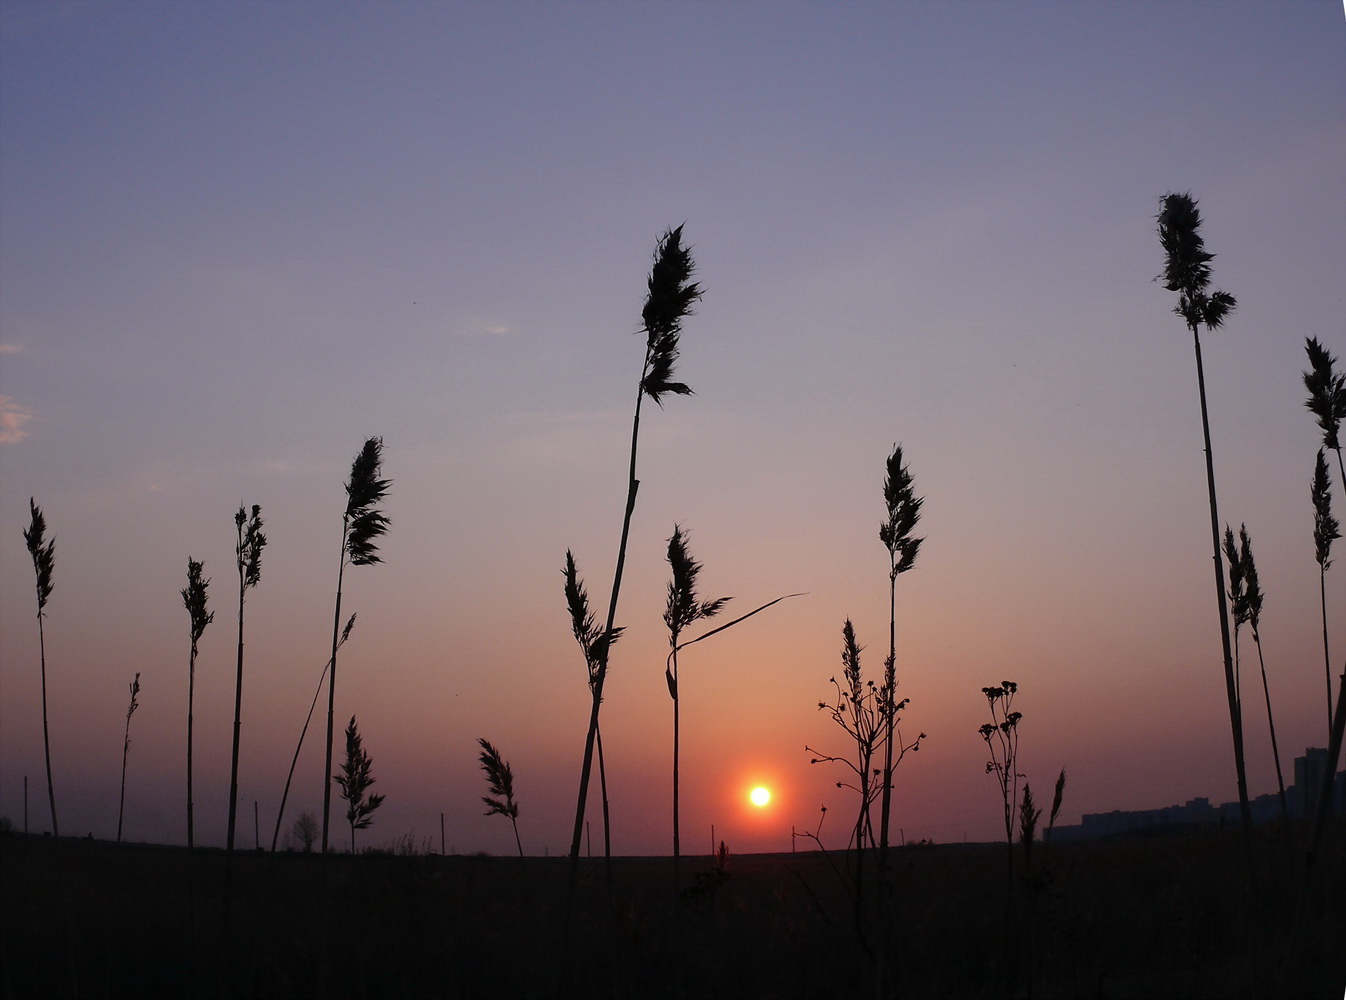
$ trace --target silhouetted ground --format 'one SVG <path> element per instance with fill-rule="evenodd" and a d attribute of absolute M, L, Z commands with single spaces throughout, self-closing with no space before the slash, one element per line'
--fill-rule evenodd
<path fill-rule="evenodd" d="M 564 859 L 365 855 L 237 854 L 230 892 L 227 856 L 213 851 L 7 835 L 0 839 L 0 989 L 5 997 L 762 997 L 852 996 L 1031 997 L 1342 997 L 1346 982 L 1346 829 L 1338 825 L 1309 892 L 1302 895 L 1302 848 L 1260 831 L 1247 862 L 1238 833 L 1173 835 L 1120 842 L 1057 844 L 1046 854 L 1051 883 L 1035 894 L 1016 874 L 1015 915 L 1005 936 L 1005 848 L 992 845 L 917 846 L 894 850 L 886 948 L 876 909 L 867 916 L 868 941 L 859 942 L 848 884 L 831 868 L 845 857 L 814 853 L 729 857 L 724 879 L 709 877 L 711 858 L 684 858 L 684 884 L 706 887 L 674 898 L 670 859 L 613 859 L 610 898 L 602 859 L 583 859 L 573 905 L 567 907 L 568 865 Z"/>

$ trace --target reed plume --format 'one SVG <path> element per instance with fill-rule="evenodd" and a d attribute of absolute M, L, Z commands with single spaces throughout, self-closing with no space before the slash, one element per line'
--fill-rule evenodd
<path fill-rule="evenodd" d="M 1221 560 L 1221 539 L 1199 328 L 1204 325 L 1208 332 L 1218 329 L 1236 306 L 1235 297 L 1222 291 L 1210 290 L 1212 253 L 1206 252 L 1200 232 L 1201 218 L 1196 201 L 1189 193 L 1164 195 L 1157 219 L 1157 230 L 1165 257 L 1164 271 L 1160 276 L 1166 289 L 1180 293 L 1174 312 L 1181 316 L 1193 337 L 1202 422 L 1218 615 L 1242 825 L 1246 836 L 1251 825 L 1244 756 L 1242 721 L 1232 659 L 1229 625 Z"/>
<path fill-rule="evenodd" d="M 636 474 L 641 404 L 646 396 L 662 408 L 664 395 L 691 395 L 689 385 L 673 380 L 683 319 L 691 313 L 691 307 L 703 294 L 699 284 L 690 280 L 695 267 L 688 248 L 682 244 L 682 226 L 666 231 L 658 242 L 647 284 L 646 300 L 642 310 L 642 326 L 647 340 L 633 418 L 629 462 L 627 499 L 605 626 L 601 635 L 609 638 L 613 635 L 631 523 L 639 484 Z M 602 643 L 591 685 L 591 709 L 581 772 L 570 853 L 570 887 L 574 890 L 589 784 L 611 642 Z"/>
<path fill-rule="evenodd" d="M 236 562 L 239 579 L 237 661 L 227 838 L 227 851 L 233 853 L 235 836 L 241 720 L 241 702 L 243 682 L 244 648 L 244 607 L 246 590 L 259 584 L 261 553 L 268 540 L 262 530 L 263 522 L 260 516 L 260 505 L 252 505 L 250 516 L 242 505 L 235 514 L 236 534 Z"/>
<path fill-rule="evenodd" d="M 686 538 L 680 526 L 676 525 L 668 543 L 667 556 L 672 572 L 663 619 L 669 633 L 670 652 L 665 677 L 674 708 L 673 776 L 673 849 L 675 880 L 680 859 L 680 792 L 679 773 L 680 751 L 680 705 L 678 681 L 678 663 L 679 641 L 684 630 L 696 622 L 716 616 L 731 598 L 727 597 L 701 601 L 696 592 L 696 582 L 702 566 L 690 556 L 686 546 Z"/>
<path fill-rule="evenodd" d="M 1260 638 L 1260 618 L 1264 597 L 1261 591 L 1257 570 L 1246 525 L 1240 525 L 1238 553 L 1233 550 L 1232 532 L 1226 527 L 1226 552 L 1230 562 L 1231 582 L 1236 564 L 1240 578 L 1240 598 L 1235 602 L 1231 586 L 1231 600 L 1235 606 L 1235 636 L 1241 620 L 1250 625 L 1257 651 L 1267 713 L 1270 738 L 1278 783 L 1279 802 L 1283 821 L 1289 822 L 1288 808 L 1271 703 L 1262 644 Z"/>
<path fill-rule="evenodd" d="M 368 828 L 372 823 L 372 813 L 386 800 L 383 794 L 366 795 L 376 779 L 372 775 L 372 760 L 363 747 L 355 716 L 352 716 L 345 731 L 346 745 L 346 759 L 339 774 L 333 775 L 348 803 L 347 819 L 351 829 L 351 853 L 355 855 L 355 830 Z"/>
<path fill-rule="evenodd" d="M 1325 574 L 1331 563 L 1330 554 L 1332 542 L 1341 536 L 1339 523 L 1331 514 L 1331 491 L 1329 474 L 1322 447 L 1317 451 L 1314 477 L 1311 486 L 1311 498 L 1314 511 L 1314 528 L 1315 558 L 1320 568 L 1320 599 L 1324 661 L 1327 697 L 1327 707 L 1329 740 L 1332 727 L 1332 689 L 1327 610 L 1325 596 Z"/>
<path fill-rule="evenodd" d="M 180 592 L 185 609 L 189 612 L 191 645 L 189 663 L 189 692 L 187 742 L 187 840 L 189 849 L 194 847 L 193 758 L 194 746 L 194 680 L 199 641 L 206 627 L 213 621 L 214 611 L 207 611 L 207 589 L 210 581 L 202 577 L 203 563 L 189 558 L 187 575 L 189 584 Z"/>
<path fill-rule="evenodd" d="M 879 536 L 890 556 L 890 643 L 881 695 L 884 716 L 885 738 L 880 834 L 880 872 L 887 872 L 893 772 L 893 733 L 896 717 L 896 581 L 898 576 L 913 567 L 923 539 L 911 535 L 920 517 L 923 498 L 914 496 L 913 479 L 909 469 L 904 463 L 901 445 L 896 445 L 886 463 L 886 474 L 883 488 L 887 519 L 880 525 Z"/>
<path fill-rule="evenodd" d="M 54 540 L 44 541 L 47 525 L 41 508 L 36 505 L 34 499 L 30 497 L 30 526 L 22 532 L 34 566 L 39 634 L 41 688 L 43 723 L 44 753 L 49 802 L 53 837 L 60 837 L 52 777 L 51 764 L 45 659 L 45 634 L 44 629 L 45 607 L 54 587 Z"/>
<path fill-rule="evenodd" d="M 601 633 L 590 609 L 588 593 L 578 572 L 571 550 L 567 550 L 565 566 L 562 571 L 565 578 L 565 596 L 572 624 L 572 632 L 583 653 L 591 697 L 596 683 L 598 666 L 610 646 L 617 641 L 623 630 L 620 626 L 607 633 Z M 602 806 L 604 842 L 604 858 L 611 859 L 610 821 L 603 741 L 600 727 L 595 728 L 595 742 L 599 771 Z"/>
<path fill-rule="evenodd" d="M 513 781 L 512 770 L 508 762 L 503 759 L 499 752 L 490 742 L 483 738 L 479 738 L 478 743 L 482 749 L 478 759 L 485 772 L 490 793 L 498 798 L 483 797 L 482 802 L 488 806 L 487 816 L 498 814 L 506 816 L 512 823 L 519 856 L 524 857 L 517 827 L 519 807 L 513 796 Z"/>
<path fill-rule="evenodd" d="M 342 541 L 335 606 L 331 657 L 328 664 L 328 707 L 323 800 L 322 849 L 325 856 L 328 847 L 330 814 L 332 756 L 334 733 L 335 682 L 340 635 L 342 589 L 345 565 L 360 566 L 381 562 L 376 542 L 388 529 L 391 523 L 378 507 L 387 494 L 391 481 L 380 478 L 383 442 L 381 437 L 368 438 L 352 464 L 350 476 L 345 487 L 348 501 L 343 517 Z"/>
<path fill-rule="evenodd" d="M 138 707 L 138 695 L 140 690 L 139 671 L 129 686 L 130 700 L 126 715 L 126 721 L 124 741 L 118 823 L 117 842 L 120 843 L 122 839 L 127 762 L 131 743 L 129 736 L 130 719 Z"/>
<path fill-rule="evenodd" d="M 1346 483 L 1346 468 L 1341 468 L 1342 456 L 1339 434 L 1341 422 L 1346 418 L 1346 373 L 1337 374 L 1334 370 L 1335 360 L 1332 354 L 1313 337 L 1306 340 L 1306 349 L 1311 369 L 1302 373 L 1303 383 L 1309 395 L 1304 404 L 1317 419 L 1317 424 L 1323 432 L 1323 447 L 1336 451 L 1339 462 L 1339 468 Z"/>
<path fill-rule="evenodd" d="M 1339 435 L 1341 422 L 1346 416 L 1346 373 L 1338 374 L 1334 371 L 1335 359 L 1315 338 L 1307 338 L 1306 349 L 1311 369 L 1303 374 L 1304 385 L 1309 394 L 1304 404 L 1314 415 L 1324 434 L 1323 447 L 1332 449 L 1337 455 L 1341 482 L 1346 488 L 1346 466 L 1343 461 Z M 1331 795 L 1337 763 L 1346 734 L 1346 667 L 1339 680 L 1335 709 L 1330 710 L 1329 738 L 1323 778 L 1319 793 L 1310 858 L 1310 862 L 1316 855 L 1331 807 Z M 1327 656 L 1327 630 L 1324 610 L 1324 649 Z M 1325 571 L 1326 549 L 1319 566 Z M 1325 484 L 1323 489 L 1324 497 L 1330 488 Z M 1329 701 L 1330 705 L 1330 669 L 1329 665 Z"/>

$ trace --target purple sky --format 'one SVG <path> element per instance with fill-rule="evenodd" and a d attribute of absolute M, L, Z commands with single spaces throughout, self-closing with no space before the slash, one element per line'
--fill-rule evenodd
<path fill-rule="evenodd" d="M 383 565 L 348 571 L 344 606 L 360 618 L 340 661 L 337 719 L 357 714 L 385 803 L 365 844 L 411 832 L 460 850 L 513 851 L 508 822 L 483 816 L 475 739 L 488 737 L 514 765 L 526 851 L 567 849 L 588 709 L 583 664 L 569 631 L 559 571 L 571 547 L 597 604 L 605 604 L 621 519 L 645 277 L 659 232 L 683 222 L 707 294 L 685 327 L 679 376 L 697 391 L 644 414 L 638 502 L 604 717 L 618 853 L 669 850 L 672 709 L 663 683 L 665 544 L 675 522 L 688 526 L 705 596 L 735 595 L 743 611 L 789 591 L 809 592 L 687 652 L 683 672 L 683 843 L 700 850 L 713 823 L 732 851 L 781 849 L 828 804 L 824 842 L 840 847 L 851 799 L 802 747 L 842 750 L 842 734 L 819 712 L 850 615 L 877 678 L 886 652 L 888 555 L 879 541 L 884 458 L 901 441 L 925 504 L 918 567 L 898 582 L 898 668 L 909 732 L 929 739 L 899 770 L 895 822 L 907 838 L 993 839 L 1000 807 L 979 736 L 986 684 L 1019 681 L 1024 772 L 1045 791 L 1062 765 L 1070 772 L 1063 823 L 1088 812 L 1235 797 L 1213 584 L 1192 341 L 1162 286 L 1154 216 L 1167 190 L 1199 197 L 1217 285 L 1238 296 L 1238 311 L 1203 344 L 1222 521 L 1249 525 L 1266 599 L 1262 630 L 1283 760 L 1325 741 L 1326 703 L 1309 485 L 1319 433 L 1301 402 L 1306 335 L 1345 358 L 1346 18 L 1336 0 L 1296 3 L 43 3 L 3 0 L 0 35 L 0 813 L 20 824 L 28 775 L 30 828 L 47 827 L 32 567 L 21 537 L 35 496 L 58 544 L 46 627 L 53 770 L 62 832 L 114 836 L 127 684 L 142 673 L 127 785 L 128 838 L 184 841 L 188 620 L 179 598 L 188 556 L 204 559 L 217 619 L 202 639 L 196 693 L 198 839 L 224 842 L 234 677 L 233 511 L 260 503 L 269 535 L 260 587 L 249 593 L 240 795 L 249 847 L 254 799 L 268 837 L 293 747 L 328 651 L 345 476 L 364 438 L 382 434 L 391 489 Z M 1275 790 L 1255 656 L 1244 674 L 1251 792 Z M 288 812 L 321 804 L 322 746 L 309 738 Z M 1327 574 L 1335 668 L 1346 645 L 1346 583 Z M 777 791 L 766 811 L 744 804 L 755 782 Z"/>

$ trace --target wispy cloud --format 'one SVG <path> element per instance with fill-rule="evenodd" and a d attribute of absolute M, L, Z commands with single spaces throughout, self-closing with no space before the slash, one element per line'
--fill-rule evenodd
<path fill-rule="evenodd" d="M 0 395 L 0 443 L 14 443 L 20 441 L 28 436 L 29 432 L 23 429 L 23 425 L 32 419 L 33 414 L 8 396 Z"/>
<path fill-rule="evenodd" d="M 0 343 L 0 355 L 16 354 L 23 353 L 24 349 L 23 344 L 13 343 Z"/>
<path fill-rule="evenodd" d="M 511 332 L 510 328 L 504 324 L 488 324 L 485 328 L 487 333 L 500 336 L 507 335 Z"/>

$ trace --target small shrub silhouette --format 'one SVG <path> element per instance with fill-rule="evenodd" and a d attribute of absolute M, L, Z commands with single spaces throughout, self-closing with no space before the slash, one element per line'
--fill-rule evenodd
<path fill-rule="evenodd" d="M 355 855 L 355 830 L 368 828 L 372 823 L 372 813 L 386 800 L 383 794 L 366 794 L 376 780 L 372 775 L 372 760 L 363 747 L 355 716 L 352 717 L 345 731 L 346 749 L 346 759 L 339 774 L 333 776 L 340 787 L 348 806 L 346 817 L 351 829 L 351 853 Z"/>

